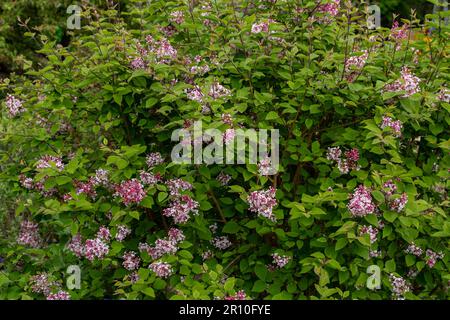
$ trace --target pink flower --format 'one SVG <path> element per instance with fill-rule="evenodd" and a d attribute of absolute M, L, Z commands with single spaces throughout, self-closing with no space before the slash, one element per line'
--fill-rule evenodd
<path fill-rule="evenodd" d="M 109 173 L 107 170 L 101 169 L 97 169 L 95 173 L 95 176 L 91 178 L 90 182 L 95 186 L 103 186 L 108 187 L 109 185 Z"/>
<path fill-rule="evenodd" d="M 229 240 L 227 236 L 221 236 L 211 239 L 210 241 L 213 246 L 221 250 L 224 250 L 228 248 L 232 245 L 231 241 Z"/>
<path fill-rule="evenodd" d="M 117 230 L 115 238 L 117 241 L 121 242 L 131 233 L 131 229 L 130 229 L 124 225 L 118 225 L 117 228 Z"/>
<path fill-rule="evenodd" d="M 47 273 L 40 273 L 35 275 L 30 278 L 31 291 L 35 293 L 41 293 L 45 295 L 49 295 L 51 291 L 51 287 L 55 285 L 55 283 L 50 281 Z"/>
<path fill-rule="evenodd" d="M 247 297 L 245 291 L 241 290 L 234 295 L 230 295 L 225 297 L 224 300 L 246 300 Z"/>
<path fill-rule="evenodd" d="M 332 16 L 336 16 L 339 12 L 340 2 L 340 0 L 331 0 L 331 3 L 319 5 L 316 10 L 317 10 L 317 12 L 328 14 Z"/>
<path fill-rule="evenodd" d="M 90 179 L 90 180 L 86 182 L 82 182 L 76 181 L 74 183 L 76 190 L 77 195 L 84 194 L 85 194 L 93 199 L 95 198 L 97 194 L 95 188 L 93 181 L 93 180 Z"/>
<path fill-rule="evenodd" d="M 436 263 L 438 259 L 443 259 L 444 256 L 445 255 L 441 253 L 437 253 L 429 249 L 427 249 L 426 252 L 426 264 L 430 267 L 428 268 L 433 268 Z"/>
<path fill-rule="evenodd" d="M 8 94 L 5 101 L 6 105 L 6 106 L 8 109 L 9 115 L 12 117 L 14 117 L 19 114 L 25 111 L 25 108 L 23 107 L 23 103 L 20 99 L 16 98 L 13 96 Z"/>
<path fill-rule="evenodd" d="M 74 236 L 69 243 L 68 242 L 67 248 L 79 258 L 83 257 L 85 249 L 83 243 L 82 244 L 82 239 L 80 234 L 78 234 Z"/>
<path fill-rule="evenodd" d="M 407 92 L 401 97 L 408 97 L 420 91 L 419 83 L 421 82 L 421 79 L 412 74 L 406 66 L 402 68 L 401 74 L 401 78 L 392 83 L 386 85 L 383 90 L 386 92 L 396 92 L 403 91 Z"/>
<path fill-rule="evenodd" d="M 371 226 L 362 226 L 359 232 L 359 235 L 362 236 L 369 233 L 370 243 L 374 243 L 377 239 L 377 237 L 379 230 L 370 225 Z"/>
<path fill-rule="evenodd" d="M 284 256 L 277 253 L 273 253 L 272 256 L 273 260 L 273 264 L 276 268 L 280 269 L 282 268 L 290 262 L 291 257 L 287 256 Z"/>
<path fill-rule="evenodd" d="M 197 201 L 194 200 L 187 195 L 183 195 L 178 199 L 173 200 L 168 208 L 163 209 L 162 215 L 173 218 L 175 223 L 180 223 L 182 224 L 187 222 L 190 218 L 190 213 L 194 214 L 194 215 L 198 214 L 198 209 L 199 205 Z"/>
<path fill-rule="evenodd" d="M 225 113 L 221 115 L 222 122 L 225 124 L 232 126 L 233 124 L 233 119 L 231 115 L 227 113 Z"/>
<path fill-rule="evenodd" d="M 70 300 L 70 294 L 65 291 L 61 290 L 60 290 L 56 293 L 50 294 L 45 298 L 48 300 Z"/>
<path fill-rule="evenodd" d="M 146 68 L 147 67 L 147 63 L 144 61 L 142 57 L 136 57 L 138 58 L 133 59 L 130 64 L 131 68 L 135 70 L 141 70 Z"/>
<path fill-rule="evenodd" d="M 207 260 L 213 257 L 213 255 L 212 251 L 208 250 L 204 252 L 203 252 L 201 256 L 202 256 L 202 260 Z"/>
<path fill-rule="evenodd" d="M 101 226 L 98 231 L 96 237 L 100 239 L 100 240 L 109 241 L 111 237 L 110 230 L 107 228 L 103 226 Z"/>
<path fill-rule="evenodd" d="M 417 246 L 413 243 L 411 243 L 404 252 L 414 255 L 418 257 L 422 255 L 423 254 L 423 250 L 419 247 Z"/>
<path fill-rule="evenodd" d="M 168 232 L 168 236 L 169 240 L 173 242 L 173 243 L 177 243 L 181 242 L 185 240 L 185 236 L 181 230 L 176 228 L 170 228 Z"/>
<path fill-rule="evenodd" d="M 216 179 L 222 186 L 227 186 L 232 177 L 230 175 L 223 173 L 225 172 L 220 172 Z"/>
<path fill-rule="evenodd" d="M 257 213 L 261 216 L 267 218 L 272 221 L 275 221 L 275 217 L 272 212 L 273 208 L 277 203 L 275 196 L 277 190 L 271 186 L 268 190 L 256 191 L 251 192 L 249 196 L 247 197 L 247 201 L 249 205 L 249 210 Z"/>
<path fill-rule="evenodd" d="M 409 25 L 405 24 L 404 25 L 400 27 L 398 21 L 395 21 L 392 26 L 390 36 L 396 41 L 398 41 L 403 40 L 408 38 L 408 32 Z"/>
<path fill-rule="evenodd" d="M 161 262 L 155 262 L 151 264 L 150 263 L 149 269 L 153 271 L 158 277 L 165 278 L 169 277 L 173 272 L 173 270 L 170 264 L 169 263 Z"/>
<path fill-rule="evenodd" d="M 227 146 L 230 142 L 234 141 L 235 135 L 236 134 L 235 129 L 227 129 L 223 134 L 223 141 Z"/>
<path fill-rule="evenodd" d="M 55 167 L 56 165 L 56 167 L 58 171 L 62 171 L 64 169 L 64 165 L 60 157 L 57 157 L 49 155 L 43 155 L 45 156 L 41 157 L 36 164 L 36 168 L 39 169 L 51 168 L 53 164 Z"/>
<path fill-rule="evenodd" d="M 36 248 L 40 247 L 42 241 L 40 236 L 39 233 L 39 229 L 38 224 L 31 221 L 25 220 L 21 222 L 21 224 L 19 234 L 17 240 L 18 244 L 34 248 Z"/>
<path fill-rule="evenodd" d="M 196 102 L 202 103 L 203 101 L 204 95 L 201 90 L 199 86 L 195 85 L 194 88 L 189 89 L 185 89 L 185 92 L 189 100 L 198 101 Z"/>
<path fill-rule="evenodd" d="M 170 21 L 177 24 L 180 24 L 184 22 L 184 15 L 182 11 L 175 11 L 170 14 Z"/>
<path fill-rule="evenodd" d="M 438 95 L 438 99 L 444 102 L 450 103 L 450 90 L 444 87 L 444 88 L 441 89 Z"/>
<path fill-rule="evenodd" d="M 152 173 L 141 171 L 140 173 L 140 177 L 139 177 L 141 181 L 144 185 L 154 185 L 158 183 L 158 182 L 162 180 L 160 174 L 153 175 Z"/>
<path fill-rule="evenodd" d="M 399 120 L 394 121 L 391 117 L 385 116 L 383 116 L 382 122 L 380 126 L 381 129 L 383 129 L 387 127 L 391 129 L 393 132 L 395 137 L 400 137 L 401 135 L 401 131 L 403 127 L 402 122 Z"/>
<path fill-rule="evenodd" d="M 267 156 L 261 160 L 258 164 L 258 171 L 261 176 L 267 176 L 273 174 L 274 169 L 272 167 L 271 161 L 270 157 L 267 157 Z"/>
<path fill-rule="evenodd" d="M 327 153 L 327 159 L 329 160 L 338 161 L 340 158 L 342 154 L 340 147 L 329 147 Z"/>
<path fill-rule="evenodd" d="M 230 95 L 231 91 L 218 83 L 219 82 L 215 82 L 210 86 L 209 95 L 214 99 L 216 99 L 228 96 Z"/>
<path fill-rule="evenodd" d="M 401 277 L 396 277 L 395 275 L 391 274 L 389 276 L 393 294 L 399 299 L 406 293 L 410 291 L 411 289 L 410 285 Z"/>
<path fill-rule="evenodd" d="M 136 179 L 132 179 L 127 181 L 123 181 L 119 186 L 116 186 L 116 194 L 120 196 L 124 204 L 127 206 L 133 203 L 138 203 L 142 201 L 146 195 L 145 191 L 142 184 Z"/>
<path fill-rule="evenodd" d="M 390 204 L 390 209 L 394 211 L 401 212 L 404 208 L 408 201 L 408 197 L 406 193 L 403 193 L 400 198 L 397 198 L 391 201 Z"/>
<path fill-rule="evenodd" d="M 269 23 L 267 22 L 261 22 L 259 23 L 255 23 L 252 25 L 251 32 L 255 34 L 263 32 L 266 32 L 266 34 L 269 30 Z"/>
<path fill-rule="evenodd" d="M 109 246 L 100 239 L 98 238 L 94 238 L 96 239 L 90 239 L 86 240 L 85 246 L 85 250 L 84 254 L 86 258 L 90 261 L 93 261 L 95 258 L 102 259 L 109 253 Z"/>
<path fill-rule="evenodd" d="M 179 179 L 172 179 L 168 181 L 167 180 L 166 186 L 167 186 L 169 190 L 169 194 L 172 196 L 180 196 L 182 191 L 192 190 L 193 186 L 188 182 L 184 180 L 177 178 Z"/>
<path fill-rule="evenodd" d="M 130 271 L 138 269 L 140 264 L 140 259 L 136 254 L 136 253 L 132 251 L 129 251 L 125 253 L 124 252 L 123 259 L 124 260 L 122 264 L 124 268 Z"/>
<path fill-rule="evenodd" d="M 359 185 L 355 190 L 347 206 L 352 215 L 358 217 L 362 217 L 374 213 L 375 209 L 375 205 L 373 202 L 372 197 L 370 193 L 370 190 L 363 185 Z"/>
<path fill-rule="evenodd" d="M 32 178 L 29 178 L 22 174 L 20 175 L 19 176 L 19 181 L 21 185 L 25 188 L 30 190 L 33 189 L 34 185 L 33 180 Z"/>
<path fill-rule="evenodd" d="M 147 155 L 146 159 L 146 163 L 147 165 L 150 169 L 154 167 L 163 163 L 164 163 L 164 159 L 159 152 L 155 152 Z"/>
<path fill-rule="evenodd" d="M 386 190 L 384 191 L 387 196 L 392 196 L 390 195 L 394 194 L 397 189 L 397 187 L 395 183 L 391 180 L 389 180 L 383 184 L 383 188 Z"/>

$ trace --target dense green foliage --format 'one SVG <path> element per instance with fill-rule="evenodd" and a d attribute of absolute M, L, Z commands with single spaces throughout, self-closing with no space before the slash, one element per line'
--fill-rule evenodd
<path fill-rule="evenodd" d="M 55 40 L 31 31 L 26 36 L 41 43 L 39 52 L 47 61 L 42 68 L 31 68 L 22 76 L 14 75 L 0 83 L 3 97 L 0 129 L 3 208 L 0 255 L 0 299 L 42 299 L 46 297 L 29 282 L 39 272 L 64 285 L 68 265 L 81 266 L 81 289 L 68 290 L 72 299 L 116 298 L 137 299 L 207 299 L 230 297 L 242 290 L 252 299 L 447 299 L 450 279 L 448 197 L 449 149 L 448 56 L 449 27 L 436 20 L 425 26 L 418 20 L 402 21 L 397 29 L 368 30 L 363 9 L 341 2 L 339 14 L 331 14 L 313 1 L 262 1 L 263 7 L 253 5 L 253 1 L 212 1 L 208 7 L 192 2 L 153 0 L 149 6 L 131 7 L 122 12 L 84 7 L 82 29 L 73 31 L 70 46 L 60 46 Z M 172 131 L 200 119 L 206 128 L 280 129 L 280 169 L 277 175 L 263 176 L 256 165 L 178 165 L 170 162 Z M 182 192 L 198 203 L 198 215 L 191 214 L 187 223 L 178 223 L 161 213 L 179 199 L 167 182 L 178 177 L 194 186 Z M 78 233 L 83 240 L 95 239 L 101 225 L 110 229 L 112 238 L 103 242 L 109 249 L 106 255 L 90 260 L 84 255 L 77 256 L 66 246 Z M 186 240 L 177 242 L 178 250 L 154 259 L 144 250 L 138 251 L 139 243 L 152 244 L 165 237 L 170 227 L 182 229 Z M 249 210 L 248 194 L 276 187 L 275 222 Z M 128 205 L 124 195 L 114 196 L 118 184 L 142 178 L 141 169 L 162 179 L 144 186 L 145 197 Z M 140 257 L 139 280 L 131 279 L 123 263 L 126 251 L 133 251 Z M 366 287 L 369 265 L 381 267 L 381 288 L 373 291 Z M 164 279 L 147 267 L 156 261 L 169 264 L 174 272 Z M 90 184 L 98 169 L 108 170 L 110 184 Z M 355 213 L 356 197 L 349 198 L 359 186 L 365 200 L 363 213 Z M 145 156 L 158 151 L 166 161 L 149 169 Z M 8 93 L 23 102 L 21 112 L 12 112 Z M 289 257 L 289 262 L 280 268 L 272 264 L 272 254 Z M 232 244 L 223 251 L 212 244 L 224 235 Z M 230 94 L 208 95 L 217 83 L 230 90 Z M 121 225 L 130 228 L 131 233 L 122 241 L 115 239 Z M 403 291 L 393 286 L 392 277 L 401 277 L 408 283 Z M 413 243 L 424 251 L 416 255 L 404 251 Z M 330 147 L 341 147 L 342 155 L 332 160 Z M 224 186 L 216 179 L 221 173 L 232 177 Z M 191 97 L 195 89 L 203 92 L 200 103 Z M 23 220 L 37 223 L 38 231 L 24 226 Z M 183 19 L 175 20 L 174 11 L 182 11 Z M 373 240 L 364 230 L 378 231 Z M 438 255 L 434 264 L 429 250 Z M 427 34 L 431 23 L 436 30 Z"/>

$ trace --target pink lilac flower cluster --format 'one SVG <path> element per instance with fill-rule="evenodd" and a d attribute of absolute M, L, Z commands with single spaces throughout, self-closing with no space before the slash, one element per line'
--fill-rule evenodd
<path fill-rule="evenodd" d="M 363 50 L 363 54 L 359 56 L 353 56 L 347 59 L 346 63 L 345 64 L 346 80 L 349 82 L 353 82 L 361 71 L 365 65 L 369 54 L 368 54 L 367 50 Z"/>
<path fill-rule="evenodd" d="M 141 182 L 136 179 L 132 179 L 130 180 L 124 181 L 119 185 L 115 186 L 115 191 L 116 191 L 115 195 L 121 197 L 123 203 L 127 206 L 134 203 L 138 203 L 142 201 L 145 197 L 146 193 Z"/>
<path fill-rule="evenodd" d="M 373 244 L 377 239 L 377 237 L 379 230 L 370 225 L 371 226 L 362 226 L 359 232 L 359 235 L 362 236 L 366 234 L 369 234 L 370 242 L 371 243 Z"/>
<path fill-rule="evenodd" d="M 270 157 L 266 156 L 258 163 L 258 171 L 261 176 L 266 176 L 271 175 L 274 173 L 274 169 L 272 166 L 272 165 Z"/>
<path fill-rule="evenodd" d="M 390 117 L 386 116 L 383 116 L 382 122 L 380 126 L 381 129 L 388 128 L 389 128 L 392 130 L 394 137 L 401 137 L 401 133 L 403 126 L 401 121 L 399 120 L 394 120 Z"/>
<path fill-rule="evenodd" d="M 223 173 L 225 172 L 220 172 L 216 179 L 222 186 L 227 186 L 232 177 L 230 175 Z"/>
<path fill-rule="evenodd" d="M 279 269 L 283 268 L 284 266 L 288 264 L 291 259 L 291 257 L 278 254 L 279 253 L 273 253 L 272 255 L 274 268 L 275 267 Z"/>
<path fill-rule="evenodd" d="M 212 224 L 208 227 L 213 234 L 217 233 L 218 229 L 218 227 L 217 223 L 214 223 Z"/>
<path fill-rule="evenodd" d="M 347 206 L 353 217 L 362 217 L 374 213 L 376 208 L 371 195 L 370 190 L 363 185 L 359 185 L 354 191 Z"/>
<path fill-rule="evenodd" d="M 154 185 L 162 181 L 162 178 L 160 174 L 159 173 L 155 174 L 149 173 L 150 172 L 141 171 L 139 177 L 141 182 L 145 185 Z"/>
<path fill-rule="evenodd" d="M 137 274 L 139 273 L 135 271 L 131 273 L 127 276 L 127 278 L 132 284 L 133 282 L 133 284 L 138 282 L 140 278 L 139 274 Z"/>
<path fill-rule="evenodd" d="M 203 102 L 204 96 L 204 95 L 201 89 L 198 85 L 195 85 L 194 88 L 185 89 L 185 93 L 186 93 L 188 99 L 194 101 L 201 103 Z"/>
<path fill-rule="evenodd" d="M 11 95 L 7 95 L 5 102 L 8 109 L 9 115 L 12 117 L 14 117 L 21 113 L 25 111 L 25 109 L 23 106 L 23 102 L 19 99 Z"/>
<path fill-rule="evenodd" d="M 169 190 L 169 194 L 172 196 L 180 196 L 182 191 L 192 190 L 193 186 L 188 182 L 182 179 L 178 178 L 179 179 L 172 179 L 167 181 L 166 184 Z"/>
<path fill-rule="evenodd" d="M 117 227 L 117 231 L 115 237 L 115 238 L 117 241 L 122 242 L 130 233 L 131 235 L 131 229 L 124 225 L 118 225 Z"/>
<path fill-rule="evenodd" d="M 103 241 L 102 239 L 96 238 L 94 239 L 87 239 L 84 246 L 84 256 L 90 261 L 92 261 L 97 258 L 97 259 L 102 260 L 109 252 L 109 248 L 108 244 Z"/>
<path fill-rule="evenodd" d="M 96 237 L 103 241 L 107 241 L 106 242 L 110 241 L 111 237 L 111 234 L 109 229 L 103 226 L 101 226 L 98 231 L 96 235 Z"/>
<path fill-rule="evenodd" d="M 78 234 L 74 236 L 68 244 L 67 246 L 68 250 L 72 252 L 74 254 L 79 258 L 83 257 L 84 255 L 84 245 L 82 241 L 82 238 L 80 234 Z"/>
<path fill-rule="evenodd" d="M 267 33 L 268 31 L 269 33 L 269 21 L 265 21 L 265 22 L 254 23 L 252 26 L 251 31 L 251 33 L 257 34 L 263 32 Z"/>
<path fill-rule="evenodd" d="M 170 264 L 165 262 L 153 262 L 153 263 L 149 265 L 149 269 L 153 271 L 158 277 L 165 278 L 169 277 L 173 272 L 173 270 Z"/>
<path fill-rule="evenodd" d="M 181 11 L 175 11 L 170 14 L 170 21 L 177 24 L 182 24 L 184 21 L 184 13 Z"/>
<path fill-rule="evenodd" d="M 396 41 L 400 41 L 408 38 L 408 33 L 409 25 L 405 24 L 401 26 L 400 27 L 398 21 L 395 21 L 392 26 L 390 36 Z"/>
<path fill-rule="evenodd" d="M 442 253 L 437 253 L 429 249 L 427 249 L 425 254 L 426 256 L 425 261 L 426 259 L 426 265 L 427 263 L 428 267 L 433 268 L 436 263 L 438 259 L 442 259 L 444 258 L 444 254 Z"/>
<path fill-rule="evenodd" d="M 74 184 L 76 191 L 76 195 L 85 194 L 94 200 L 97 195 L 97 191 L 96 193 L 95 186 L 92 178 L 86 182 L 76 181 L 75 180 Z"/>
<path fill-rule="evenodd" d="M 391 180 L 387 180 L 383 185 L 384 190 L 383 190 L 386 195 L 386 196 L 390 197 L 392 195 L 396 192 L 397 188 L 396 184 Z"/>
<path fill-rule="evenodd" d="M 109 182 L 109 171 L 99 168 L 101 169 L 97 169 L 94 176 L 90 179 L 90 182 L 95 186 L 100 186 L 109 187 L 110 183 Z"/>
<path fill-rule="evenodd" d="M 275 197 L 276 193 L 276 188 L 271 187 L 267 190 L 255 191 L 251 192 L 247 198 L 247 203 L 248 201 L 250 211 L 255 212 L 259 215 L 268 219 L 272 221 L 276 220 L 275 216 L 273 213 L 273 207 L 277 205 L 277 202 Z"/>
<path fill-rule="evenodd" d="M 408 201 L 408 197 L 406 193 L 404 193 L 398 198 L 396 198 L 390 201 L 389 204 L 390 209 L 397 212 L 401 212 L 404 208 L 406 205 Z"/>
<path fill-rule="evenodd" d="M 230 95 L 231 93 L 231 91 L 222 85 L 217 82 L 215 82 L 210 86 L 209 95 L 209 96 L 215 99 L 226 97 Z"/>
<path fill-rule="evenodd" d="M 31 277 L 30 280 L 31 291 L 35 293 L 40 293 L 45 295 L 49 295 L 53 286 L 57 285 L 57 283 L 50 281 L 47 273 L 40 273 Z"/>
<path fill-rule="evenodd" d="M 236 130 L 232 128 L 229 128 L 228 130 L 227 128 L 223 134 L 223 142 L 227 145 L 232 142 L 233 142 L 236 134 Z"/>
<path fill-rule="evenodd" d="M 96 258 L 102 260 L 109 252 L 109 246 L 107 242 L 111 240 L 111 235 L 109 229 L 103 226 L 99 228 L 95 239 L 87 239 L 83 245 L 82 239 L 80 234 L 75 235 L 67 245 L 68 250 L 69 250 L 79 258 L 84 257 L 90 261 L 92 261 Z"/>
<path fill-rule="evenodd" d="M 414 255 L 418 257 L 422 255 L 423 254 L 423 250 L 419 247 L 413 243 L 411 243 L 405 250 L 406 253 Z"/>
<path fill-rule="evenodd" d="M 141 70 L 146 68 L 147 67 L 147 63 L 144 61 L 142 57 L 135 57 L 130 63 L 130 67 L 134 70 Z"/>
<path fill-rule="evenodd" d="M 221 250 L 224 250 L 228 248 L 232 245 L 231 241 L 229 240 L 227 236 L 219 236 L 210 240 L 211 244 L 215 247 Z"/>
<path fill-rule="evenodd" d="M 164 159 L 159 152 L 153 152 L 155 153 L 151 153 L 146 156 L 146 163 L 147 165 L 150 169 L 163 163 L 164 163 Z"/>
<path fill-rule="evenodd" d="M 62 171 L 64 169 L 64 165 L 61 158 L 59 157 L 48 155 L 44 155 L 44 156 L 40 158 L 36 164 L 36 168 L 39 169 L 51 168 L 52 166 L 53 163 L 59 171 Z"/>
<path fill-rule="evenodd" d="M 173 200 L 168 208 L 163 209 L 162 215 L 173 218 L 175 223 L 180 223 L 182 224 L 187 222 L 190 218 L 190 213 L 197 215 L 198 213 L 198 209 L 199 205 L 197 201 L 193 200 L 190 196 L 186 195 L 182 195 L 182 196 Z"/>
<path fill-rule="evenodd" d="M 393 289 L 391 289 L 394 295 L 397 299 L 402 299 L 405 293 L 406 293 L 412 290 L 411 289 L 410 285 L 406 282 L 406 280 L 401 277 L 398 277 L 390 273 L 389 277 L 392 288 Z"/>
<path fill-rule="evenodd" d="M 327 153 L 327 159 L 333 161 L 337 163 L 338 170 L 343 174 L 348 174 L 351 170 L 355 170 L 359 171 L 360 167 L 357 163 L 359 159 L 359 153 L 358 149 L 354 148 L 345 152 L 343 157 L 340 147 L 329 147 Z"/>
<path fill-rule="evenodd" d="M 164 238 L 165 239 L 157 239 L 154 246 L 151 246 L 146 243 L 139 243 L 139 249 L 141 252 L 145 251 L 154 259 L 158 259 L 167 254 L 175 254 L 178 249 L 177 245 L 186 238 L 185 237 L 182 231 L 176 228 L 171 228 L 168 232 L 168 239 Z"/>
<path fill-rule="evenodd" d="M 329 16 L 334 17 L 338 15 L 340 7 L 340 0 L 331 0 L 331 2 L 330 3 L 318 5 L 316 9 L 316 12 L 325 14 L 328 16 L 322 17 L 313 17 L 313 20 L 315 20 L 321 23 L 327 23 L 331 22 L 331 20 Z"/>
<path fill-rule="evenodd" d="M 41 246 L 42 242 L 42 240 L 39 234 L 39 231 L 38 224 L 34 222 L 26 220 L 25 220 L 21 222 L 19 234 L 17 240 L 18 244 L 34 248 L 37 248 Z"/>
<path fill-rule="evenodd" d="M 441 89 L 438 95 L 438 99 L 444 102 L 449 103 L 450 103 L 450 90 L 444 87 L 444 88 Z"/>
<path fill-rule="evenodd" d="M 19 181 L 22 186 L 23 187 L 30 190 L 34 188 L 34 183 L 32 178 L 29 178 L 22 174 L 20 175 L 19 176 Z"/>
<path fill-rule="evenodd" d="M 126 251 L 128 252 L 125 252 L 122 258 L 124 260 L 122 264 L 124 268 L 130 271 L 132 271 L 138 269 L 141 261 L 139 256 L 137 256 L 135 252 L 131 251 Z"/>
<path fill-rule="evenodd" d="M 204 252 L 201 255 L 203 260 L 207 260 L 213 257 L 213 252 L 210 250 L 208 250 Z"/>
<path fill-rule="evenodd" d="M 185 236 L 181 229 L 174 228 L 173 227 L 169 229 L 168 234 L 168 239 L 174 243 L 179 244 L 177 243 L 181 242 L 185 240 Z"/>
<path fill-rule="evenodd" d="M 225 297 L 224 296 L 224 300 L 246 300 L 247 298 L 245 291 L 241 290 L 237 292 L 233 295 L 229 295 Z"/>
<path fill-rule="evenodd" d="M 231 114 L 227 113 L 223 113 L 221 116 L 221 119 L 223 123 L 231 126 L 233 125 L 233 116 L 232 118 Z"/>
<path fill-rule="evenodd" d="M 49 300 L 70 300 L 70 294 L 67 292 L 63 290 L 59 290 L 57 293 L 53 293 L 48 295 L 46 299 Z"/>
<path fill-rule="evenodd" d="M 416 76 L 405 66 L 402 69 L 400 78 L 392 83 L 386 85 L 383 90 L 386 92 L 394 92 L 405 91 L 405 94 L 401 97 L 408 97 L 416 93 L 420 92 L 419 84 L 422 80 Z"/>

